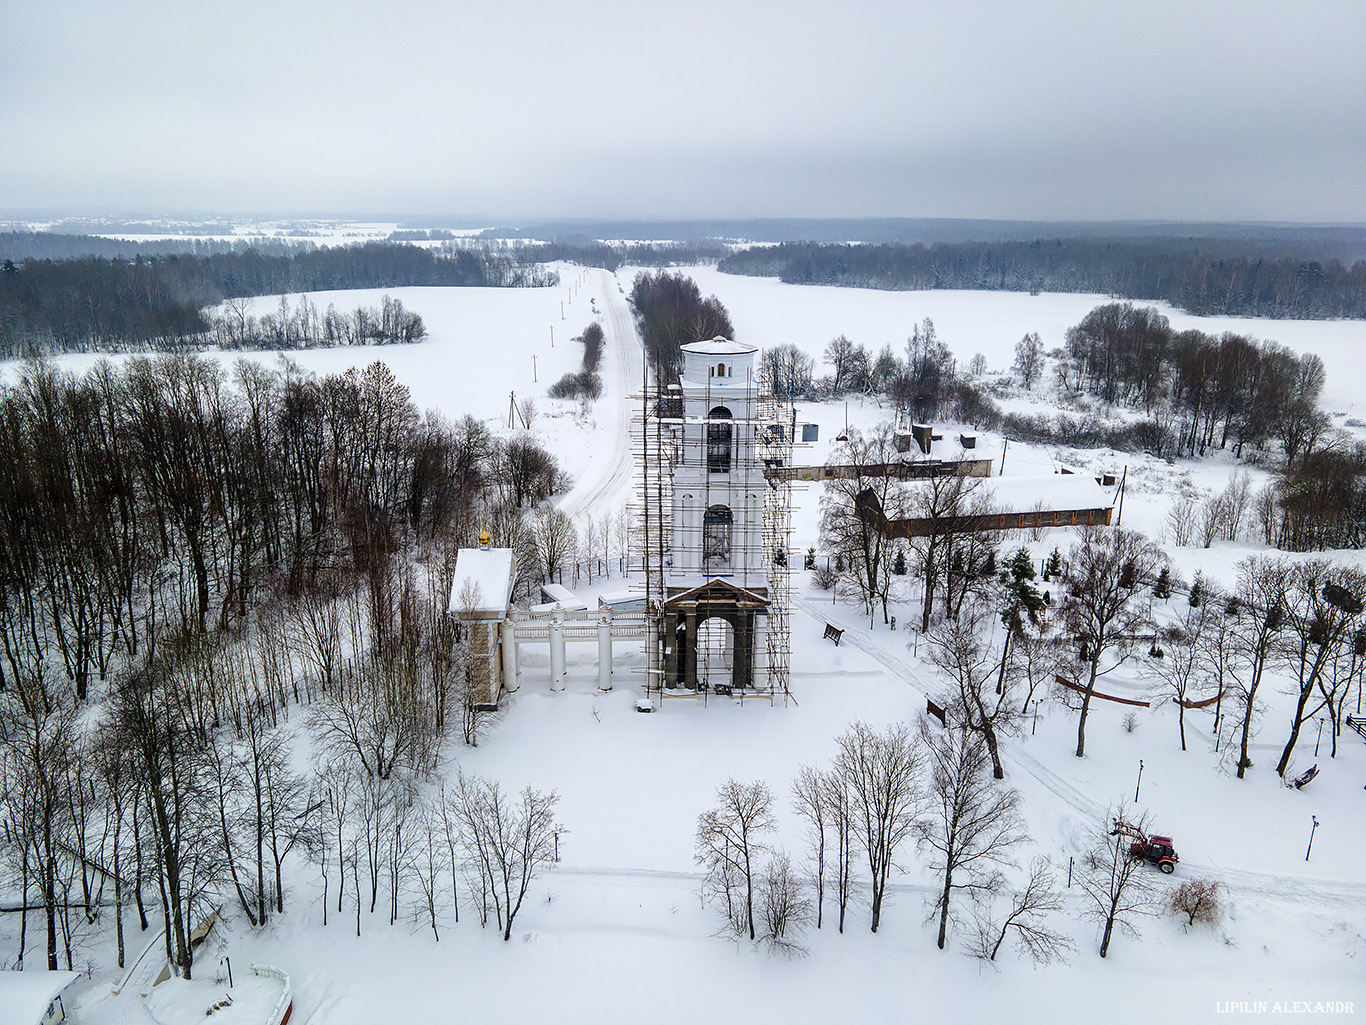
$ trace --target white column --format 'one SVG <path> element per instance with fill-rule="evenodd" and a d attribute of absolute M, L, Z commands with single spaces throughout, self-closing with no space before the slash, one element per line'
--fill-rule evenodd
<path fill-rule="evenodd" d="M 600 614 L 598 626 L 598 660 L 599 690 L 609 692 L 612 688 L 612 646 L 611 627 L 612 619 L 610 610 Z"/>
<path fill-rule="evenodd" d="M 561 607 L 557 605 L 551 617 L 549 624 L 550 669 L 551 673 L 550 690 L 555 692 L 564 690 L 565 664 L 565 649 L 563 631 L 563 613 Z"/>
<path fill-rule="evenodd" d="M 767 689 L 769 684 L 769 675 L 768 654 L 766 642 L 768 616 L 764 615 L 754 616 L 753 644 L 754 686 L 756 690 L 762 691 Z"/>
<path fill-rule="evenodd" d="M 510 693 L 515 692 L 519 686 L 516 650 L 517 646 L 514 621 L 510 618 L 503 623 L 501 639 L 502 651 L 503 687 Z"/>

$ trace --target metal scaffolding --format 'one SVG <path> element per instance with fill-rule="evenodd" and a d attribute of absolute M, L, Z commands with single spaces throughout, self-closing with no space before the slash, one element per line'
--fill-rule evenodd
<path fill-rule="evenodd" d="M 789 639 L 792 483 L 781 470 L 791 465 L 796 423 L 792 406 L 746 385 L 742 407 L 753 416 L 687 416 L 679 386 L 660 387 L 647 381 L 630 428 L 639 468 L 633 506 L 638 528 L 646 612 L 655 636 L 647 638 L 647 695 L 658 698 L 728 696 L 737 700 L 790 698 L 790 643 Z M 681 471 L 689 483 L 680 498 L 700 525 L 686 518 L 675 531 L 675 496 Z M 710 520 L 713 510 L 725 510 L 724 522 Z M 709 383 L 704 406 L 713 410 Z M 725 394 L 740 405 L 734 388 Z M 724 492 L 726 505 L 712 504 Z"/>

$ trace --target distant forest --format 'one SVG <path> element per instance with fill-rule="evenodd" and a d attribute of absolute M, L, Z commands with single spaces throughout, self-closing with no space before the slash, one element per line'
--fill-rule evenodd
<path fill-rule="evenodd" d="M 1366 318 L 1366 260 L 1347 265 L 1336 259 L 1267 258 L 1253 245 L 1228 241 L 1056 239 L 1027 241 L 865 245 L 794 243 L 744 249 L 720 261 L 719 270 L 736 274 L 778 277 L 785 282 L 896 290 L 957 289 L 1045 292 L 1092 292 L 1139 300 L 1163 300 L 1194 314 L 1316 319 Z"/>
<path fill-rule="evenodd" d="M 202 310 L 226 299 L 324 290 L 424 286 L 535 286 L 555 283 L 553 275 L 505 255 L 479 250 L 458 250 L 441 256 L 419 247 L 373 243 L 351 247 L 310 249 L 270 255 L 255 249 L 204 256 L 176 255 L 122 259 L 92 256 L 68 260 L 29 259 L 19 263 L 7 258 L 0 266 L 0 358 L 12 358 L 36 352 L 194 349 L 206 344 L 210 325 Z"/>

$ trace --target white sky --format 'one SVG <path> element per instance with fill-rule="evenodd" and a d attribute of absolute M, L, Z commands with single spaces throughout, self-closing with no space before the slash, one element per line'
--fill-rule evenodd
<path fill-rule="evenodd" d="M 567 0 L 215 1 L 6 0 L 0 7 L 0 209 L 291 214 L 456 214 L 479 218 L 592 217 L 897 216 L 1076 219 L 1146 218 L 1366 221 L 1366 4 L 1353 0 L 1074 3 L 755 0 Z"/>

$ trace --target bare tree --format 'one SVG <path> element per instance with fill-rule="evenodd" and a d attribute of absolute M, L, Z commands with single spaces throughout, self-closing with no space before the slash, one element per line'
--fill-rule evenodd
<path fill-rule="evenodd" d="M 794 808 L 806 822 L 808 846 L 811 855 L 812 875 L 816 890 L 816 929 L 822 928 L 828 825 L 828 809 L 823 777 L 820 771 L 809 765 L 802 765 L 792 785 L 792 796 Z"/>
<path fill-rule="evenodd" d="M 1159 681 L 1164 695 L 1171 697 L 1178 707 L 1178 720 L 1182 751 L 1187 750 L 1184 720 L 1188 699 L 1204 683 L 1207 647 L 1204 638 L 1219 616 L 1219 601 L 1206 599 L 1194 607 L 1188 607 L 1179 623 L 1170 625 L 1158 632 L 1157 642 L 1161 650 L 1161 657 L 1150 658 L 1143 666 L 1142 674 Z"/>
<path fill-rule="evenodd" d="M 956 619 L 946 620 L 930 634 L 930 661 L 950 680 L 953 689 L 946 708 L 954 723 L 982 737 L 990 755 L 995 779 L 1003 779 L 1005 774 L 1000 758 L 998 733 L 1017 730 L 1020 714 L 1013 704 L 1013 695 L 1002 679 L 1000 686 L 992 686 L 997 678 L 996 661 L 984 634 L 984 615 L 963 615 Z"/>
<path fill-rule="evenodd" d="M 113 713 L 114 729 L 122 745 L 131 752 L 135 775 L 146 805 L 159 881 L 171 960 L 177 974 L 190 979 L 193 962 L 192 934 L 195 918 L 208 912 L 223 874 L 217 824 L 213 819 L 213 789 L 204 740 L 207 735 L 184 710 L 185 694 L 164 665 L 156 664 L 128 672 L 117 684 Z"/>
<path fill-rule="evenodd" d="M 937 946 L 943 950 L 952 910 L 951 899 L 956 890 L 975 891 L 997 889 L 1001 881 L 999 866 L 1011 864 L 1012 850 L 1026 839 L 1019 816 L 1017 791 L 1002 788 L 989 777 L 987 752 L 981 737 L 958 725 L 933 733 L 924 717 L 919 721 L 922 746 L 928 751 L 930 768 L 930 811 L 919 827 L 920 844 L 931 851 L 932 867 L 943 883 L 934 906 L 939 913 Z"/>
<path fill-rule="evenodd" d="M 743 784 L 731 778 L 717 790 L 718 807 L 702 813 L 698 819 L 695 860 L 707 869 L 707 885 L 712 896 L 725 900 L 728 924 L 737 934 L 747 931 L 751 940 L 756 938 L 754 911 L 755 874 L 758 856 L 768 849 L 763 837 L 777 826 L 772 811 L 772 796 L 766 783 L 759 781 Z"/>
<path fill-rule="evenodd" d="M 804 891 L 804 887 L 791 866 L 790 860 L 786 853 L 778 852 L 771 857 L 764 867 L 760 881 L 760 903 L 764 942 L 772 949 L 791 956 L 804 953 L 804 949 L 794 939 L 810 918 L 811 902 Z"/>
<path fill-rule="evenodd" d="M 1184 494 L 1178 496 L 1168 513 L 1166 520 L 1167 531 L 1176 547 L 1184 547 L 1189 545 L 1193 537 L 1198 517 L 1197 506 L 1193 499 Z"/>
<path fill-rule="evenodd" d="M 853 380 L 860 350 L 845 335 L 839 335 L 828 344 L 824 351 L 824 362 L 830 364 L 834 373 L 832 389 L 835 394 L 842 394 L 847 388 L 858 385 Z"/>
<path fill-rule="evenodd" d="M 443 824 L 439 797 L 429 797 L 419 802 L 416 820 L 418 834 L 414 866 L 420 889 L 421 900 L 420 909 L 427 919 L 435 940 L 439 943 L 438 910 L 442 902 L 441 884 Z"/>
<path fill-rule="evenodd" d="M 857 838 L 866 855 L 870 871 L 872 932 L 878 929 L 889 874 L 902 843 L 914 834 L 915 820 L 923 799 L 923 755 L 914 736 L 904 724 L 889 725 L 885 733 L 878 733 L 865 723 L 856 722 L 837 739 L 838 751 L 833 770 L 848 797 Z"/>
<path fill-rule="evenodd" d="M 635 520 L 628 508 L 623 507 L 618 509 L 613 520 L 612 532 L 616 549 L 619 571 L 625 574 L 629 568 L 632 546 L 635 530 Z"/>
<path fill-rule="evenodd" d="M 1010 663 L 1007 670 L 1007 678 L 1015 678 L 1028 687 L 1024 699 L 1020 706 L 1021 717 L 1028 713 L 1030 704 L 1040 686 L 1044 686 L 1044 694 L 1055 677 L 1059 662 L 1059 655 L 1056 645 L 1051 637 L 1034 634 L 1026 631 L 1016 641 L 1011 650 Z"/>
<path fill-rule="evenodd" d="M 1250 765 L 1249 747 L 1258 691 L 1266 668 L 1274 657 L 1278 637 L 1284 627 L 1288 588 L 1290 584 L 1290 563 L 1283 558 L 1253 557 L 1240 563 L 1238 569 L 1237 597 L 1241 611 L 1239 619 L 1247 624 L 1236 632 L 1236 652 L 1245 670 L 1234 677 L 1239 682 L 1242 716 L 1237 777 L 1242 779 Z"/>
<path fill-rule="evenodd" d="M 1228 541 L 1237 541 L 1241 537 L 1245 521 L 1252 502 L 1252 489 L 1250 473 L 1244 469 L 1233 474 L 1223 494 L 1225 514 L 1223 538 Z"/>
<path fill-rule="evenodd" d="M 790 400 L 808 392 L 811 388 L 814 360 L 794 343 L 783 343 L 766 349 L 761 353 L 758 377 L 763 389 L 781 399 Z"/>
<path fill-rule="evenodd" d="M 845 779 L 836 771 L 821 773 L 820 781 L 823 800 L 833 843 L 833 856 L 830 861 L 830 886 L 837 902 L 838 912 L 838 931 L 843 934 L 848 907 L 852 897 L 855 880 L 854 857 L 857 829 L 851 795 Z"/>
<path fill-rule="evenodd" d="M 547 581 L 554 582 L 558 573 L 559 581 L 563 583 L 564 564 L 573 554 L 578 544 L 578 534 L 570 517 L 558 508 L 547 506 L 538 513 L 534 522 L 533 534 L 537 551 L 546 574 Z"/>
<path fill-rule="evenodd" d="M 1084 757 L 1086 721 L 1098 677 L 1111 671 L 1124 661 L 1126 646 L 1144 620 L 1145 613 L 1135 600 L 1139 590 L 1154 574 L 1162 559 L 1160 550 L 1139 533 L 1118 528 L 1090 527 L 1083 529 L 1081 542 L 1073 548 L 1069 561 L 1069 589 L 1063 603 L 1063 615 L 1068 628 L 1082 645 L 1083 660 L 1090 668 L 1079 716 L 1076 757 Z M 1100 662 L 1113 648 L 1121 651 L 1119 658 L 1102 672 Z"/>
<path fill-rule="evenodd" d="M 1209 495 L 1199 507 L 1198 531 L 1203 548 L 1209 548 L 1215 540 L 1220 538 L 1226 530 L 1225 524 L 1229 518 L 1229 511 L 1226 496 L 1222 493 Z"/>
<path fill-rule="evenodd" d="M 1015 352 L 1014 369 L 1027 389 L 1032 391 L 1032 385 L 1042 373 L 1044 355 L 1043 344 L 1037 332 L 1029 332 L 1016 345 Z"/>
<path fill-rule="evenodd" d="M 1047 925 L 1046 916 L 1060 912 L 1066 907 L 1064 895 L 1057 889 L 1050 862 L 1040 856 L 1031 863 L 1029 876 L 1024 886 L 1009 893 L 1007 910 L 999 925 L 991 919 L 990 892 L 979 904 L 981 913 L 977 921 L 977 936 L 971 952 L 977 957 L 994 961 L 1005 938 L 1013 929 L 1017 949 L 1028 956 L 1035 965 L 1045 965 L 1064 959 L 1073 946 L 1068 938 Z"/>
<path fill-rule="evenodd" d="M 554 861 L 561 827 L 553 816 L 559 795 L 526 788 L 515 798 L 504 793 L 498 782 L 463 775 L 459 777 L 456 796 L 466 843 L 472 847 L 488 875 L 497 906 L 502 909 L 503 939 L 509 942 L 515 919 L 538 872 Z"/>
<path fill-rule="evenodd" d="M 1130 935 L 1138 935 L 1134 918 L 1156 912 L 1155 888 L 1145 862 L 1129 853 L 1130 839 L 1116 831 L 1097 827 L 1079 882 L 1088 900 L 1088 915 L 1101 923 L 1103 928 L 1099 954 L 1106 958 L 1115 927 Z M 1147 814 L 1134 820 L 1121 802 L 1108 818 L 1116 822 L 1126 822 L 1147 833 L 1150 827 Z"/>
<path fill-rule="evenodd" d="M 319 580 L 316 585 L 303 591 L 292 605 L 292 633 L 297 652 L 304 658 L 317 675 L 321 689 L 326 693 L 331 688 L 341 659 L 343 637 L 341 601 L 337 589 L 324 580 Z"/>
<path fill-rule="evenodd" d="M 1296 702 L 1292 718 L 1290 734 L 1277 766 L 1277 774 L 1284 777 L 1304 722 L 1326 707 L 1331 709 L 1341 678 L 1331 671 L 1340 653 L 1351 649 L 1366 601 L 1366 575 L 1357 569 L 1335 566 L 1323 559 L 1296 565 L 1292 570 L 1287 594 L 1285 660 L 1294 676 Z M 1318 704 L 1310 709 L 1309 703 L 1316 689 L 1320 692 Z"/>
<path fill-rule="evenodd" d="M 865 433 L 851 427 L 846 440 L 835 445 L 829 461 L 841 467 L 840 474 L 829 481 L 821 501 L 821 544 L 842 562 L 853 591 L 859 595 L 866 615 L 871 616 L 880 602 L 887 622 L 887 598 L 893 559 L 893 542 L 887 537 L 883 520 L 900 515 L 904 485 L 886 469 L 898 457 L 892 423 L 883 422 Z"/>
<path fill-rule="evenodd" d="M 5 781 L 0 803 L 6 822 L 0 836 L 9 853 L 18 860 L 22 882 L 21 906 L 27 915 L 27 892 L 31 880 L 37 883 L 46 927 L 46 968 L 51 971 L 58 970 L 58 943 L 62 936 L 62 910 L 67 901 L 61 877 L 65 851 L 72 841 L 73 822 L 67 784 L 67 762 L 77 756 L 76 712 L 73 700 L 62 698 L 48 704 L 41 699 L 32 683 L 22 679 L 13 682 L 16 689 L 29 691 L 24 701 L 12 692 L 0 696 L 0 777 Z M 71 968 L 70 949 L 67 945 L 67 968 Z"/>
<path fill-rule="evenodd" d="M 957 534 L 962 531 L 962 518 L 982 516 L 987 512 L 986 504 L 973 500 L 983 478 L 954 475 L 950 475 L 917 482 L 906 498 L 910 516 L 919 521 L 920 528 L 910 540 L 910 546 L 919 556 L 924 588 L 921 623 L 921 632 L 928 631 L 933 611 L 937 585 L 942 577 L 954 571 L 952 556 Z"/>
<path fill-rule="evenodd" d="M 1216 924 L 1220 918 L 1222 913 L 1220 896 L 1221 884 L 1216 881 L 1207 879 L 1198 879 L 1184 882 L 1173 890 L 1168 896 L 1167 907 L 1174 915 L 1186 917 L 1185 928 L 1189 929 L 1198 923 Z"/>

